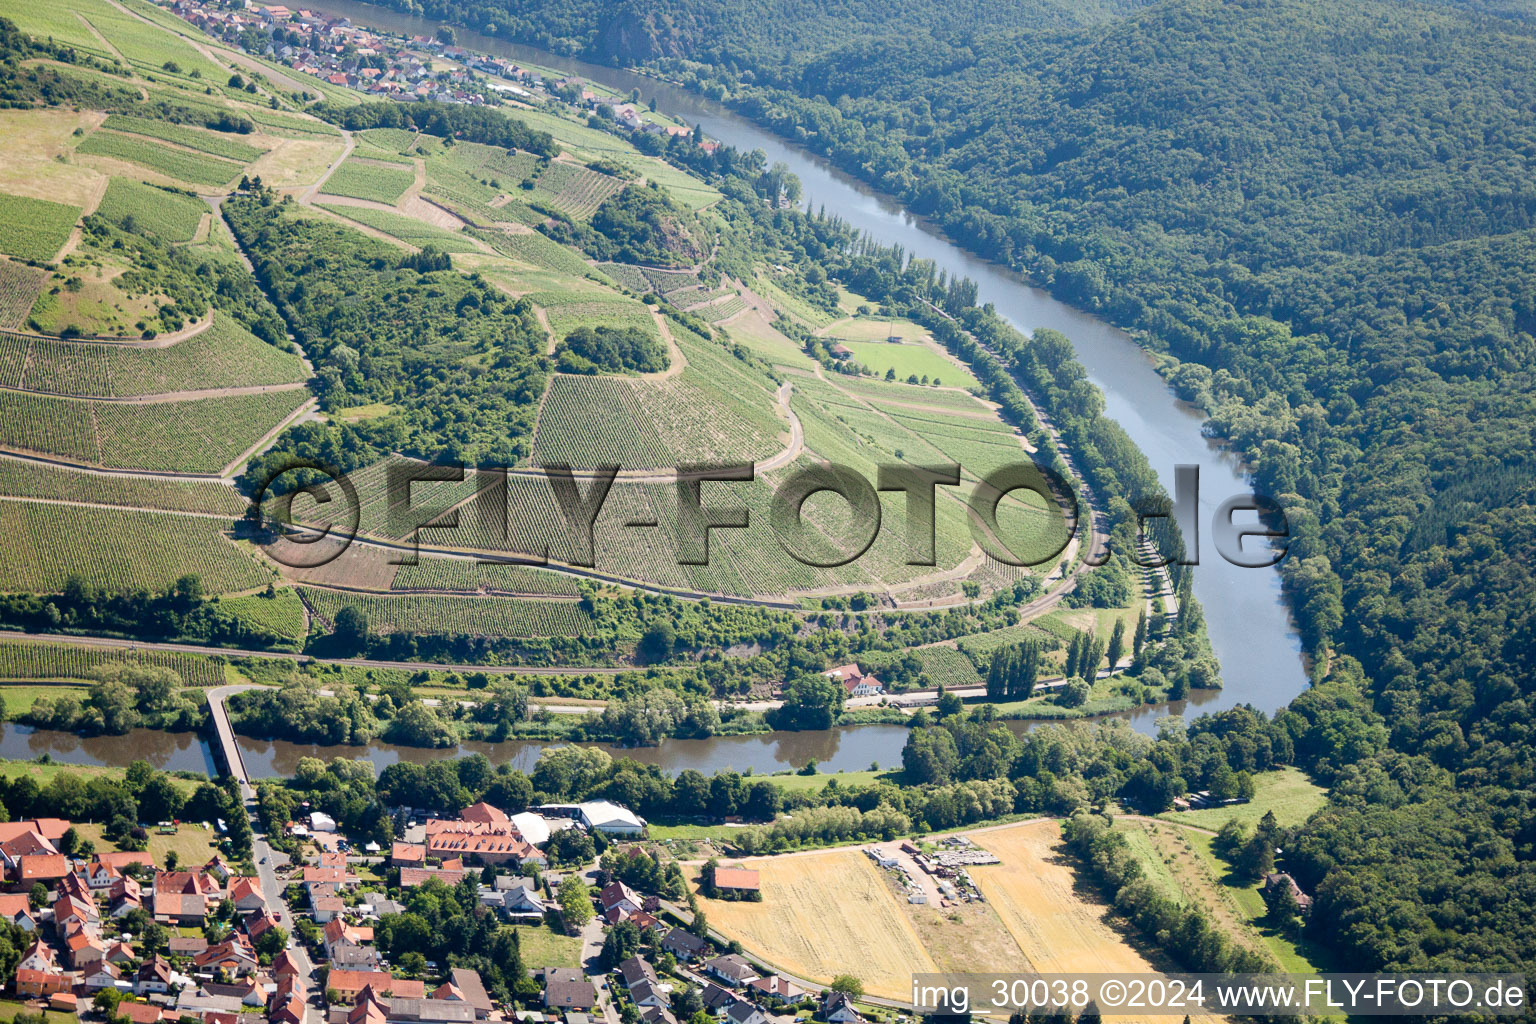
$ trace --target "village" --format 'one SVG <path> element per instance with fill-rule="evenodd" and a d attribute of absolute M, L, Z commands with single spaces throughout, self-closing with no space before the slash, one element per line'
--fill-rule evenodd
<path fill-rule="evenodd" d="M 505 58 L 468 51 L 443 38 L 413 37 L 408 39 L 354 25 L 349 19 L 328 17 L 306 9 L 213 0 L 175 0 L 169 8 L 192 25 L 255 57 L 267 59 L 316 80 L 312 93 L 324 97 L 328 87 L 365 93 L 379 99 L 491 106 L 507 104 L 536 106 L 555 101 L 604 114 L 628 129 L 667 136 L 691 134 L 688 127 L 670 122 L 624 98 L 598 94 L 586 80 L 524 67 Z"/>
<path fill-rule="evenodd" d="M 528 1024 L 706 1024 L 763 1024 L 810 1016 L 840 1024 L 863 1019 L 852 997 L 771 971 L 701 924 L 689 884 L 667 896 L 627 882 L 603 864 L 661 864 L 666 854 L 643 839 L 647 823 L 619 804 L 591 802 L 541 805 L 511 815 L 483 801 L 444 816 L 397 807 L 407 826 L 389 849 L 350 850 L 330 816 L 315 810 L 286 825 L 284 840 L 300 852 L 291 863 L 261 840 L 242 871 L 219 855 L 194 866 L 136 851 L 65 855 L 73 823 L 62 819 L 34 819 L 0 825 L 0 859 L 8 892 L 0 895 L 0 914 L 26 937 L 14 980 L 14 996 L 34 1009 L 135 1022 L 201 1021 L 205 1024 L 279 1024 L 518 1021 Z M 457 891 L 473 886 L 479 914 L 512 924 L 559 928 L 581 937 L 581 966 L 528 963 L 536 987 L 510 1002 L 493 999 L 477 971 L 449 964 L 392 965 L 373 940 L 382 917 L 403 912 L 413 890 L 437 883 Z M 761 900 L 758 871 L 709 863 L 707 886 L 716 899 Z M 613 857 L 551 869 L 550 840 L 567 829 L 596 839 Z M 918 860 L 938 873 L 955 853 L 951 843 L 938 855 Z"/>

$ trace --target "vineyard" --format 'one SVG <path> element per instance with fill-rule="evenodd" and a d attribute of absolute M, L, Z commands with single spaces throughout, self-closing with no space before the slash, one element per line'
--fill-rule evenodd
<path fill-rule="evenodd" d="M 0 640 L 0 681 L 89 680 L 94 670 L 103 665 L 124 662 L 167 668 L 176 672 L 187 686 L 202 688 L 223 685 L 225 680 L 222 664 L 206 657 L 174 651 L 102 647 L 82 647 L 70 645 Z"/>
<path fill-rule="evenodd" d="M 220 610 L 233 616 L 253 630 L 267 635 L 274 641 L 292 650 L 300 650 L 306 637 L 304 607 L 298 595 L 290 587 L 273 591 L 273 596 L 268 597 L 263 593 L 245 596 L 220 598 L 218 605 Z"/>
<path fill-rule="evenodd" d="M 137 228 L 149 230 L 163 240 L 174 242 L 188 242 L 194 237 L 204 217 L 209 215 L 209 209 L 195 198 L 176 194 L 161 188 L 124 178 L 113 177 L 95 213 L 119 226 L 131 215 Z"/>
<path fill-rule="evenodd" d="M 523 595 L 552 596 L 576 596 L 579 592 L 577 580 L 569 575 L 528 566 L 511 564 L 482 564 L 462 559 L 422 558 L 417 565 L 401 566 L 391 585 L 391 589 L 403 591 L 418 590 L 443 590 L 484 591 Z"/>
<path fill-rule="evenodd" d="M 698 279 L 693 273 L 663 270 L 620 263 L 604 263 L 597 265 L 607 276 L 624 287 L 638 293 L 656 292 L 675 302 L 681 294 L 697 287 Z"/>
<path fill-rule="evenodd" d="M 274 577 L 225 538 L 223 531 L 231 524 L 225 519 L 6 500 L 0 502 L 0 592 L 55 593 L 61 591 L 68 576 L 77 575 L 95 587 L 116 590 L 139 588 L 161 591 L 185 574 L 196 573 L 210 594 L 244 590 L 266 585 Z"/>
<path fill-rule="evenodd" d="M 410 154 L 418 143 L 418 139 L 431 140 L 432 136 L 420 136 L 414 131 L 390 128 L 375 128 L 359 132 L 357 137 L 372 147 L 402 155 Z"/>
<path fill-rule="evenodd" d="M 426 162 L 427 185 L 423 193 L 440 199 L 474 223 L 481 225 L 512 223 L 535 224 L 544 219 L 519 202 L 511 201 L 509 193 L 521 191 L 516 187 L 537 169 L 537 160 L 531 154 L 510 152 L 500 148 L 460 141 L 450 149 Z"/>
<path fill-rule="evenodd" d="M 568 291 L 539 291 L 526 295 L 530 301 L 544 309 L 557 338 L 562 338 L 577 328 L 585 326 L 632 327 L 642 330 L 653 338 L 659 337 L 655 323 L 648 309 L 639 303 L 617 295 Z"/>
<path fill-rule="evenodd" d="M 304 391 L 286 391 L 177 402 L 138 404 L 55 398 L 0 391 L 0 446 L 47 454 L 72 462 L 124 468 L 217 474 L 304 402 Z"/>
<path fill-rule="evenodd" d="M 964 653 L 953 647 L 939 645 L 914 649 L 910 652 L 921 662 L 923 670 L 935 685 L 951 688 L 977 685 L 981 680 L 977 667 Z"/>
<path fill-rule="evenodd" d="M 351 156 L 325 181 L 323 193 L 375 201 L 390 205 L 395 204 L 413 183 L 414 175 L 411 170 L 369 162 Z"/>
<path fill-rule="evenodd" d="M 18 329 L 24 324 L 42 288 L 47 276 L 45 271 L 6 259 L 0 259 L 0 331 Z"/>
<path fill-rule="evenodd" d="M 726 321 L 745 310 L 747 306 L 745 300 L 738 296 L 733 296 L 725 301 L 709 305 L 695 311 L 710 322 L 717 324 Z"/>
<path fill-rule="evenodd" d="M 1054 649 L 1058 644 L 1055 636 L 1033 624 L 1020 624 L 989 632 L 960 637 L 957 642 L 958 646 L 979 669 L 989 663 L 992 654 L 999 649 L 1028 641 L 1037 641 L 1043 643 L 1046 649 Z"/>
<path fill-rule="evenodd" d="M 608 175 L 577 165 L 556 161 L 550 163 L 537 180 L 533 195 L 539 200 L 576 220 L 589 219 L 602 203 L 622 189 L 625 183 L 622 179 Z"/>
<path fill-rule="evenodd" d="M 281 134 L 299 137 L 312 137 L 317 136 L 334 137 L 339 135 L 338 129 L 328 123 L 317 120 L 302 120 L 259 109 L 245 111 L 256 123 L 261 125 L 271 134 Z"/>
<path fill-rule="evenodd" d="M 153 349 L 30 338 L 0 334 L 0 384 L 25 390 L 88 397 L 127 397 L 195 390 L 300 383 L 307 377 L 298 355 L 282 351 L 253 336 L 229 316 L 217 316 L 205 330 L 170 347 Z"/>
<path fill-rule="evenodd" d="M 472 467 L 465 467 L 465 480 L 440 482 L 412 481 L 407 495 L 404 488 L 390 501 L 388 474 L 392 466 L 411 465 L 420 468 L 426 465 L 400 456 L 392 456 L 372 465 L 348 474 L 347 478 L 357 492 L 359 521 L 358 533 L 400 540 L 409 534 L 414 524 L 427 521 L 488 485 L 487 479 L 478 476 Z M 322 503 L 310 494 L 296 494 L 292 503 L 293 521 L 317 526 L 350 525 L 351 512 L 347 501 L 335 483 L 326 486 L 330 501 Z M 434 535 L 428 532 L 423 539 L 429 543 Z"/>
<path fill-rule="evenodd" d="M 535 267 L 539 267 L 577 277 L 585 276 L 592 268 L 574 251 L 536 232 L 522 232 L 516 233 L 497 230 L 477 230 L 470 233 L 488 243 L 499 253 Z"/>
<path fill-rule="evenodd" d="M 480 252 L 480 248 L 469 238 L 459 232 L 446 230 L 403 215 L 368 207 L 333 204 L 316 204 L 329 212 L 371 228 L 418 247 L 430 245 L 443 252 Z"/>
<path fill-rule="evenodd" d="M 100 475 L 13 458 L 0 458 L 0 495 L 41 498 L 172 511 L 203 512 L 235 518 L 245 513 L 247 503 L 234 488 L 214 481 L 194 480 L 183 481 Z"/>
<path fill-rule="evenodd" d="M 79 154 L 100 156 L 129 161 L 182 181 L 211 186 L 225 186 L 242 171 L 242 165 L 213 156 L 175 148 L 143 137 L 97 129 L 76 148 Z"/>
<path fill-rule="evenodd" d="M 577 636 L 590 632 L 591 618 L 576 601 L 560 600 L 522 600 L 507 598 L 424 595 L 375 596 L 352 594 L 314 588 L 304 588 L 303 596 L 317 615 L 330 624 L 341 608 L 351 606 L 366 614 L 371 631 L 511 637 Z"/>
<path fill-rule="evenodd" d="M 0 253 L 23 258 L 44 261 L 51 261 L 68 238 L 81 213 L 80 207 L 0 193 Z"/>
<path fill-rule="evenodd" d="M 241 163 L 248 163 L 260 157 L 266 150 L 215 132 L 157 120 L 128 115 L 114 114 L 107 117 L 103 126 L 109 129 L 168 142 L 214 156 L 229 159 Z"/>

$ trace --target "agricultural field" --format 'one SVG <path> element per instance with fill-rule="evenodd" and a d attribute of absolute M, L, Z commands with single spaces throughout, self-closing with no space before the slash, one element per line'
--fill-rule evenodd
<path fill-rule="evenodd" d="M 113 114 L 106 118 L 103 127 L 130 134 L 147 137 L 175 144 L 179 146 L 242 163 L 249 163 L 263 154 L 265 149 L 250 144 L 230 135 L 168 122 L 128 115 Z"/>
<path fill-rule="evenodd" d="M 396 596 L 372 596 L 305 587 L 301 594 L 316 614 L 329 624 L 340 609 L 351 605 L 366 614 L 371 631 L 385 633 L 404 631 L 425 634 L 454 634 L 509 637 L 571 636 L 586 634 L 591 628 L 590 616 L 575 601 L 403 594 Z"/>
<path fill-rule="evenodd" d="M 536 232 L 513 232 L 498 230 L 479 230 L 472 233 L 500 253 L 533 267 L 541 267 L 552 271 L 577 277 L 584 276 L 592 271 L 591 267 L 573 250 Z"/>
<path fill-rule="evenodd" d="M 419 141 L 425 144 L 438 143 L 437 138 L 430 136 L 423 136 L 412 130 L 389 128 L 376 128 L 357 132 L 357 138 L 372 147 L 401 155 L 407 155 L 414 151 Z"/>
<path fill-rule="evenodd" d="M 1020 968 L 1036 973 L 1085 973 L 1150 974 L 1158 968 L 1106 921 L 1109 908 L 1087 901 L 1065 856 L 1058 823 L 1050 818 L 971 834 L 976 843 L 1001 857 L 1002 864 L 970 869 L 973 878 L 1024 954 Z"/>
<path fill-rule="evenodd" d="M 512 564 L 483 564 L 461 559 L 424 558 L 415 565 L 402 565 L 391 583 L 391 589 L 400 591 L 423 590 L 440 590 L 483 591 L 509 594 L 551 596 L 576 596 L 579 592 L 577 580 L 569 575 L 528 566 Z"/>
<path fill-rule="evenodd" d="M 1025 623 L 987 632 L 963 636 L 957 639 L 958 648 L 980 668 L 988 664 L 992 654 L 998 649 L 1029 641 L 1038 641 L 1049 647 L 1056 645 L 1056 638 L 1032 623 Z"/>
<path fill-rule="evenodd" d="M 577 165 L 554 160 L 537 179 L 531 194 L 536 201 L 540 201 L 576 220 L 589 219 L 601 204 L 624 187 L 625 180 Z"/>
<path fill-rule="evenodd" d="M 952 688 L 974 686 L 983 681 L 975 663 L 957 648 L 941 645 L 914 649 L 911 653 L 922 663 L 924 673 L 928 675 L 933 684 Z"/>
<path fill-rule="evenodd" d="M 912 974 L 939 970 L 910 921 L 904 906 L 871 859 L 859 849 L 841 849 L 754 859 L 745 862 L 760 872 L 763 900 L 756 903 L 698 899 L 712 927 L 740 943 L 754 956 L 795 976 L 825 984 L 844 972 L 860 978 L 868 994 L 897 998 L 910 998 Z"/>
<path fill-rule="evenodd" d="M 240 174 L 243 165 L 217 157 L 177 148 L 140 136 L 130 135 L 98 128 L 75 149 L 78 154 L 101 156 L 131 162 L 181 181 L 215 187 L 225 187 Z"/>
<path fill-rule="evenodd" d="M 407 216 L 369 207 L 334 204 L 316 204 L 336 215 L 374 229 L 416 247 L 431 246 L 443 252 L 481 252 L 480 248 L 472 239 L 460 232 L 446 230 Z"/>
<path fill-rule="evenodd" d="M 243 111 L 271 134 L 280 134 L 301 137 L 319 136 L 324 137 L 339 137 L 340 133 L 336 127 L 317 119 L 301 119 L 258 108 Z"/>
<path fill-rule="evenodd" d="M 286 646 L 294 650 L 301 649 L 305 636 L 305 615 L 302 602 L 295 591 L 290 588 L 277 589 L 270 598 L 263 593 L 244 596 L 222 598 L 218 604 L 220 610 L 234 616 L 254 629 L 261 630 L 276 638 L 287 642 Z"/>
<path fill-rule="evenodd" d="M 78 575 L 95 587 L 119 590 L 141 587 L 160 591 L 187 573 L 197 573 L 210 594 L 264 587 L 274 576 L 223 536 L 231 524 L 227 519 L 5 500 L 0 502 L 0 592 L 59 593 L 69 575 Z"/>
<path fill-rule="evenodd" d="M 19 329 L 24 323 L 39 295 L 47 276 L 46 271 L 7 259 L 0 259 L 0 331 Z"/>
<path fill-rule="evenodd" d="M 704 306 L 695 311 L 711 323 L 717 324 L 733 318 L 747 308 L 746 302 L 738 296 L 734 296 L 724 301 Z"/>
<path fill-rule="evenodd" d="M 302 383 L 308 377 L 297 354 L 279 349 L 253 336 L 228 315 L 216 315 L 209 327 L 164 349 L 16 337 L 0 334 L 0 383 L 17 388 L 59 395 L 119 398 L 200 390 Z"/>
<path fill-rule="evenodd" d="M 234 488 L 212 480 L 171 480 L 102 475 L 20 459 L 0 457 L 0 495 L 39 498 L 170 511 L 202 512 L 236 518 L 244 513 L 248 503 Z"/>
<path fill-rule="evenodd" d="M 81 213 L 80 207 L 15 195 L 0 194 L 0 253 L 40 261 L 51 261 L 67 240 Z"/>
<path fill-rule="evenodd" d="M 572 331 L 585 326 L 631 327 L 640 329 L 655 339 L 658 335 L 655 322 L 647 308 L 634 300 L 609 293 L 586 293 L 578 291 L 538 291 L 526 296 L 530 301 L 544 309 L 557 339 L 562 339 Z"/>
<path fill-rule="evenodd" d="M 1180 812 L 1166 812 L 1158 817 L 1171 822 L 1214 830 L 1233 819 L 1251 829 L 1266 812 L 1273 812 L 1282 828 L 1297 828 L 1326 803 L 1326 789 L 1315 784 L 1300 769 L 1288 767 L 1277 771 L 1262 772 L 1255 775 L 1255 795 L 1253 800 L 1244 804 Z"/>
<path fill-rule="evenodd" d="M 222 685 L 225 681 L 223 666 L 208 658 L 181 652 L 133 648 L 95 647 L 27 641 L 0 640 L 0 681 L 88 680 L 95 669 L 105 664 L 128 661 L 174 670 L 187 686 L 202 687 Z"/>
<path fill-rule="evenodd" d="M 95 213 L 119 226 L 131 216 L 137 228 L 149 230 L 162 239 L 174 242 L 188 242 L 194 238 L 204 218 L 211 215 L 207 206 L 197 199 L 126 178 L 113 177 Z"/>
<path fill-rule="evenodd" d="M 395 204 L 414 182 L 414 173 L 411 169 L 371 162 L 350 156 L 327 180 L 322 190 L 326 194 L 376 201 L 390 205 Z"/>
<path fill-rule="evenodd" d="M 69 462 L 121 468 L 218 474 L 302 404 L 305 393 L 299 390 L 186 401 L 140 404 L 56 398 L 0 391 L 0 446 L 54 456 Z"/>

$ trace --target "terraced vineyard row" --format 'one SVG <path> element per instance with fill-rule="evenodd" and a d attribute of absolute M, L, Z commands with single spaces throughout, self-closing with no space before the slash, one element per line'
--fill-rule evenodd
<path fill-rule="evenodd" d="M 100 475 L 13 458 L 0 458 L 0 495 L 30 497 L 171 511 L 203 512 L 237 518 L 245 512 L 248 503 L 234 488 L 214 481 L 187 480 L 162 480 Z"/>
<path fill-rule="evenodd" d="M 42 288 L 47 276 L 45 271 L 6 259 L 0 259 L 0 330 L 11 330 L 20 328 L 25 322 Z"/>
<path fill-rule="evenodd" d="M 194 237 L 204 217 L 210 214 L 209 208 L 197 199 L 126 178 L 114 177 L 110 181 L 107 189 L 95 212 L 112 223 L 121 225 L 131 216 L 137 228 L 150 230 L 163 240 L 174 242 L 188 242 Z"/>
<path fill-rule="evenodd" d="M 426 465 L 400 456 L 391 457 L 347 475 L 357 492 L 359 505 L 359 532 L 371 536 L 400 539 L 408 535 L 414 523 L 432 518 L 432 513 L 423 514 L 422 510 L 449 508 L 472 495 L 489 482 L 477 476 L 473 467 L 465 467 L 465 480 L 432 482 L 416 480 L 411 483 L 408 495 L 402 490 L 391 503 L 388 475 L 392 465 L 421 467 Z M 346 498 L 337 484 L 325 485 L 331 500 L 322 503 L 309 494 L 295 495 L 292 510 L 295 521 L 318 526 L 349 526 L 351 512 Z M 433 535 L 428 532 L 423 539 L 430 544 Z"/>
<path fill-rule="evenodd" d="M 952 688 L 978 685 L 982 680 L 977 665 L 957 648 L 946 646 L 934 646 L 916 649 L 912 652 L 922 664 L 923 670 L 936 685 Z"/>
<path fill-rule="evenodd" d="M 653 318 L 645 307 L 632 300 L 617 296 L 610 298 L 598 295 L 545 291 L 530 293 L 527 298 L 544 309 L 556 336 L 562 338 L 572 331 L 584 326 L 633 327 L 641 330 L 655 338 L 658 334 Z"/>
<path fill-rule="evenodd" d="M 973 634 L 961 637 L 957 641 L 958 646 L 978 666 L 987 665 L 992 653 L 1001 648 L 1031 640 L 1040 641 L 1048 648 L 1055 647 L 1057 640 L 1055 636 L 1033 624 L 1021 624 L 985 633 Z"/>
<path fill-rule="evenodd" d="M 129 115 L 114 114 L 105 118 L 104 127 L 122 132 L 168 142 L 201 152 L 243 163 L 249 163 L 262 155 L 266 150 L 219 133 L 163 121 Z"/>
<path fill-rule="evenodd" d="M 224 537 L 227 520 L 134 511 L 5 500 L 0 502 L 0 592 L 57 593 L 70 575 L 77 575 L 96 587 L 118 590 L 141 588 L 161 591 L 185 574 L 199 574 L 205 589 L 214 594 L 266 586 L 274 576 Z"/>
<path fill-rule="evenodd" d="M 218 604 L 220 610 L 235 617 L 252 629 L 264 632 L 275 640 L 285 641 L 288 647 L 298 650 L 305 638 L 305 620 L 303 604 L 294 590 L 284 588 L 276 591 L 269 598 L 266 593 L 222 598 Z"/>
<path fill-rule="evenodd" d="M 574 251 L 536 232 L 511 232 L 496 230 L 473 230 L 473 234 L 490 245 L 499 253 L 533 266 L 579 277 L 587 274 L 592 268 Z"/>
<path fill-rule="evenodd" d="M 301 390 L 143 405 L 45 397 L 0 391 L 0 446 L 58 457 L 67 461 L 120 468 L 217 474 L 305 401 Z"/>
<path fill-rule="evenodd" d="M 85 139 L 76 149 L 78 154 L 103 156 L 133 162 L 185 182 L 214 186 L 228 185 L 241 171 L 243 165 L 201 153 L 180 149 L 143 137 L 99 129 Z"/>
<path fill-rule="evenodd" d="M 625 182 L 621 179 L 577 165 L 555 161 L 550 163 L 537 180 L 533 195 L 574 219 L 582 220 L 590 218 L 601 204 L 624 187 Z"/>
<path fill-rule="evenodd" d="M 0 679 L 14 681 L 89 680 L 93 671 L 103 665 L 124 662 L 168 668 L 177 673 L 186 685 L 203 688 L 222 685 L 225 681 L 222 665 L 210 659 L 181 652 L 118 648 L 89 648 L 71 645 L 16 641 L 0 643 Z"/>
<path fill-rule="evenodd" d="M 245 111 L 257 124 L 262 125 L 268 134 L 279 134 L 300 137 L 339 137 L 339 130 L 328 123 L 316 120 L 304 120 L 258 109 Z"/>
<path fill-rule="evenodd" d="M 745 300 L 738 296 L 734 296 L 722 302 L 701 308 L 696 311 L 711 323 L 720 323 L 735 316 L 747 308 Z"/>
<path fill-rule="evenodd" d="M 323 187 L 324 194 L 337 195 L 375 201 L 391 205 L 397 202 L 414 181 L 414 172 L 408 168 L 387 166 L 366 162 L 356 157 L 349 157 L 326 181 Z"/>
<path fill-rule="evenodd" d="M 418 247 L 430 245 L 443 252 L 480 252 L 480 248 L 470 239 L 459 232 L 442 229 L 410 217 L 368 207 L 333 204 L 317 204 L 323 209 L 342 217 L 374 229 Z"/>
<path fill-rule="evenodd" d="M 656 292 L 665 296 L 674 302 L 683 301 L 677 297 L 679 293 L 698 286 L 698 279 L 693 273 L 663 270 L 620 263 L 604 263 L 597 266 L 610 278 L 633 291 L 641 293 Z"/>
<path fill-rule="evenodd" d="M 302 594 L 316 614 L 330 624 L 343 607 L 354 607 L 366 614 L 370 630 L 383 633 L 402 631 L 415 633 L 515 637 L 576 636 L 591 631 L 591 616 L 575 601 L 432 595 L 371 596 L 305 587 Z"/>
<path fill-rule="evenodd" d="M 307 376 L 298 354 L 283 351 L 255 337 L 229 316 L 217 315 L 211 325 L 198 334 L 165 348 L 153 349 L 32 338 L 0 334 L 0 385 L 49 393 L 93 397 L 127 397 L 195 390 L 301 383 Z"/>
<path fill-rule="evenodd" d="M 81 213 L 80 207 L 31 198 L 0 193 L 0 253 L 33 260 L 51 261 L 68 238 Z"/>
<path fill-rule="evenodd" d="M 560 596 L 575 596 L 579 592 L 577 580 L 569 575 L 522 565 L 504 564 L 481 564 L 463 559 L 421 558 L 416 566 L 401 566 L 390 587 L 395 590 L 487 590 L 521 594 Z"/>

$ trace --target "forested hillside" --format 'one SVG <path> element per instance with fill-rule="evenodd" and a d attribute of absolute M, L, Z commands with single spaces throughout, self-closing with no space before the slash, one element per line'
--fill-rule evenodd
<path fill-rule="evenodd" d="M 999 17 L 966 4 L 928 3 L 926 20 L 901 7 L 879 18 L 842 6 L 821 17 L 781 6 L 758 17 L 780 47 L 731 31 L 731 6 L 671 4 L 644 19 L 646 39 L 588 33 L 576 40 L 591 56 L 654 60 L 663 73 L 720 97 L 933 217 L 964 245 L 1023 271 L 1064 298 L 1144 334 L 1174 383 L 1253 464 L 1259 486 L 1287 500 L 1294 541 L 1282 569 L 1306 643 L 1328 684 L 1296 702 L 1300 717 L 1335 716 L 1343 731 L 1297 757 L 1335 785 L 1333 805 L 1292 841 L 1287 867 L 1319 898 L 1311 927 L 1357 969 L 1530 965 L 1536 958 L 1536 930 L 1517 909 L 1530 903 L 1536 840 L 1529 747 L 1535 637 L 1527 552 L 1536 494 L 1531 467 L 1536 311 L 1536 33 L 1527 4 L 1328 3 L 1322 0 L 1173 0 L 1085 28 L 1035 8 Z M 615 29 L 633 22 L 611 7 Z"/>

